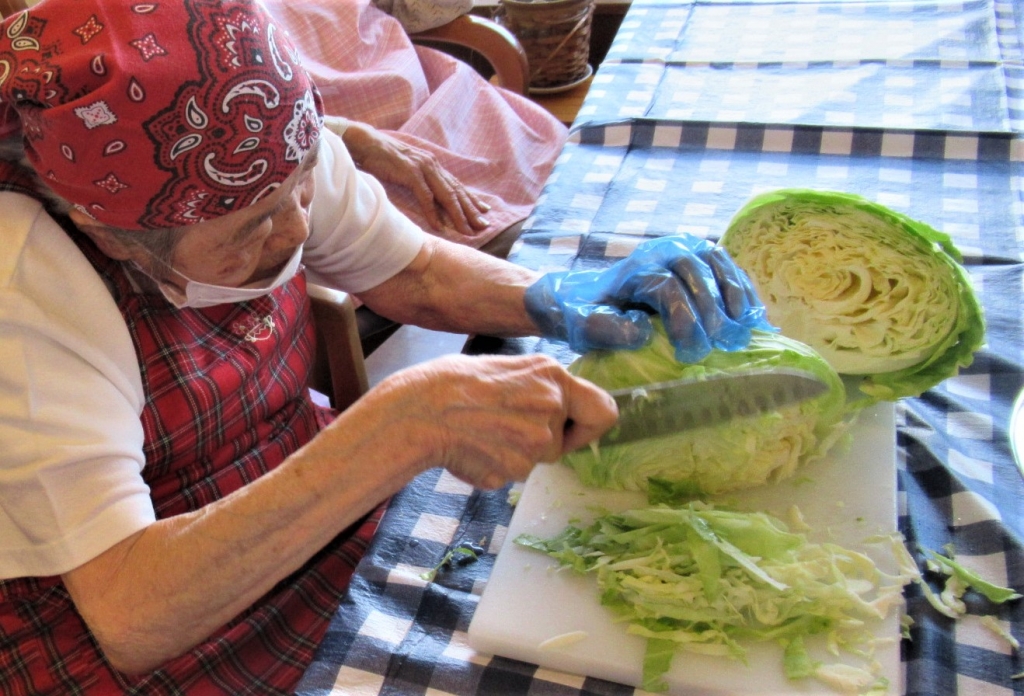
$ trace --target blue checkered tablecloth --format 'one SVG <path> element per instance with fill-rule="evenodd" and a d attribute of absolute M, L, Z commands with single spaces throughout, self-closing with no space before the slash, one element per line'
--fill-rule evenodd
<path fill-rule="evenodd" d="M 1021 130 L 1021 37 L 1014 4 L 982 0 L 967 2 L 676 2 L 635 0 L 592 84 L 578 119 L 583 122 L 609 122 L 631 118 L 762 123 L 787 123 L 831 126 L 997 132 Z"/>
<path fill-rule="evenodd" d="M 683 232 L 717 240 L 736 209 L 757 192 L 784 187 L 807 187 L 855 192 L 949 233 L 961 251 L 987 315 L 987 340 L 971 367 L 923 395 L 897 403 L 899 526 L 913 552 L 953 544 L 961 560 L 994 582 L 1024 589 L 1024 482 L 1012 459 L 1007 432 L 1012 403 L 1024 384 L 1024 146 L 1020 92 L 1024 84 L 1019 49 L 1024 7 L 1006 2 L 675 2 L 634 0 L 525 232 L 512 259 L 533 269 L 596 268 L 623 257 L 643 238 Z M 506 491 L 480 493 L 437 469 L 422 476 L 396 496 L 298 692 L 303 696 L 383 694 L 639 695 L 633 688 L 476 653 L 467 646 L 466 631 L 512 516 Z M 975 619 L 988 614 L 1024 643 L 1024 600 L 997 607 L 968 594 L 968 619 L 954 622 L 936 613 L 912 585 L 905 594 L 914 626 L 901 648 L 908 696 L 1000 696 L 1024 693 L 1024 658 Z M 546 352 L 568 363 L 576 354 L 542 339 L 480 340 L 473 348 L 490 352 Z M 482 543 L 486 551 L 477 562 L 449 568 L 429 584 L 419 576 L 462 540 Z"/>

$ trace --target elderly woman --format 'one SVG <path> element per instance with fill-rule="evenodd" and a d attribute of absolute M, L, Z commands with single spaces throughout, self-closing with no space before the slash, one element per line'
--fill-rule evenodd
<path fill-rule="evenodd" d="M 454 357 L 417 366 L 388 378 L 338 417 L 313 405 L 306 387 L 314 342 L 305 274 L 356 294 L 377 312 L 399 321 L 463 332 L 551 336 L 576 348 L 640 345 L 651 329 L 641 303 L 661 313 L 678 345 L 737 347 L 764 319 L 746 280 L 723 254 L 691 238 L 655 240 L 604 273 L 541 275 L 425 233 L 391 205 L 377 181 L 359 172 L 339 138 L 322 128 L 322 101 L 283 32 L 253 0 L 191 0 L 143 4 L 105 0 L 48 0 L 5 21 L 0 36 L 0 133 L 23 147 L 23 157 L 0 162 L 0 452 L 0 684 L 5 694 L 290 694 L 311 656 L 375 527 L 383 501 L 420 472 L 439 465 L 478 487 L 495 488 L 595 438 L 615 422 L 615 407 L 607 395 L 543 357 Z"/>

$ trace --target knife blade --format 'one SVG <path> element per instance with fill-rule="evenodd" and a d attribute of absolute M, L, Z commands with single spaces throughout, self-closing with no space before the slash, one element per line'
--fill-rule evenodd
<path fill-rule="evenodd" d="M 764 368 L 670 381 L 610 391 L 619 409 L 619 422 L 599 439 L 600 445 L 613 445 L 672 434 L 680 431 L 710 426 L 734 419 L 750 417 L 819 396 L 827 389 L 827 385 L 811 373 L 791 368 Z"/>

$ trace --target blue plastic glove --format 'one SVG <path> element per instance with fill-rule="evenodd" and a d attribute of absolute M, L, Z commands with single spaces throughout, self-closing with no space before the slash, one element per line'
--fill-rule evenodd
<path fill-rule="evenodd" d="M 566 341 L 574 351 L 582 353 L 594 349 L 639 348 L 649 340 L 652 330 L 649 312 L 654 311 L 661 316 L 667 333 L 681 362 L 698 362 L 713 349 L 738 350 L 749 344 L 752 329 L 775 330 L 767 321 L 764 307 L 758 298 L 748 277 L 731 259 L 725 250 L 702 239 L 690 236 L 673 236 L 648 240 L 639 245 L 629 256 L 600 271 L 575 271 L 548 273 L 528 289 L 525 298 L 526 309 L 544 337 Z"/>

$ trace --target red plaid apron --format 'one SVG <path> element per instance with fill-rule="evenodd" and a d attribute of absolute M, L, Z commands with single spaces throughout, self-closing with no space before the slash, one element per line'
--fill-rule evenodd
<path fill-rule="evenodd" d="M 314 345 L 314 333 L 304 275 L 257 301 L 198 310 L 176 310 L 160 296 L 133 292 L 121 264 L 103 256 L 80 232 L 67 230 L 110 285 L 133 339 L 140 363 L 146 403 L 142 417 L 145 432 L 146 478 L 159 518 L 168 517 L 205 506 L 269 472 L 328 422 L 331 414 L 311 404 L 306 386 Z M 0 583 L 0 693 L 5 695 L 136 694 L 261 695 L 290 694 L 308 665 L 358 561 L 369 543 L 383 508 L 357 523 L 239 618 L 193 650 L 144 677 L 131 679 L 110 668 L 58 577 L 17 579 Z M 21 190 L 16 180 L 8 176 L 2 190 Z"/>

